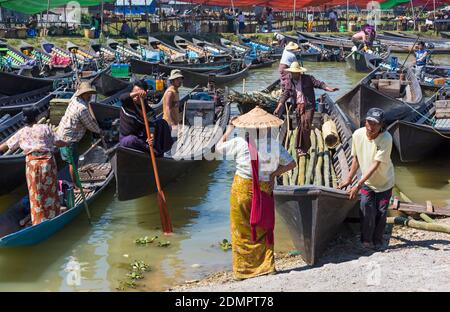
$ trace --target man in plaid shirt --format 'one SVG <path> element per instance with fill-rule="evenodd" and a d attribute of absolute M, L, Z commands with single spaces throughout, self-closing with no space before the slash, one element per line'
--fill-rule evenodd
<path fill-rule="evenodd" d="M 70 143 L 67 147 L 61 149 L 61 157 L 65 162 L 69 163 L 69 168 L 72 179 L 75 183 L 73 169 L 69 161 L 69 147 L 72 151 L 75 164 L 78 164 L 78 159 L 77 144 L 83 137 L 87 130 L 96 133 L 101 134 L 101 130 L 95 118 L 91 108 L 89 105 L 92 95 L 96 93 L 96 90 L 91 86 L 89 82 L 82 82 L 70 102 L 63 117 L 60 122 L 58 127 L 57 134 L 60 140 Z"/>

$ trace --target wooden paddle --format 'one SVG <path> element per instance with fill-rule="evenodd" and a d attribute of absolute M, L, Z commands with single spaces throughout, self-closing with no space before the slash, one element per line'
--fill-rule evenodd
<path fill-rule="evenodd" d="M 160 216 L 163 230 L 164 234 L 170 234 L 173 232 L 171 220 L 168 211 L 165 196 L 161 188 L 158 171 L 157 167 L 156 160 L 152 144 L 149 144 L 149 150 L 151 158 L 154 175 L 158 192 L 157 197 L 158 204 L 160 212 Z M 147 138 L 150 139 L 152 135 L 150 131 L 148 120 L 147 118 L 145 105 L 142 97 L 140 97 L 141 109 L 144 122 L 146 130 Z"/>
<path fill-rule="evenodd" d="M 418 35 L 416 39 L 411 48 L 410 50 L 409 48 L 409 52 L 402 65 L 400 68 L 404 68 L 406 62 L 411 54 L 411 53 L 414 49 L 414 48 L 420 37 L 420 35 Z"/>

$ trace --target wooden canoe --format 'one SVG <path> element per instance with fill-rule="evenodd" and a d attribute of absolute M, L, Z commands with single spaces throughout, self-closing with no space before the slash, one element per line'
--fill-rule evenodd
<path fill-rule="evenodd" d="M 222 135 L 228 123 L 230 116 L 230 105 L 224 102 L 223 106 L 217 107 L 214 127 L 180 126 L 179 135 L 178 139 L 169 155 L 166 153 L 164 156 L 156 158 L 160 179 L 163 186 L 178 178 L 194 167 L 199 164 L 199 160 L 213 153 L 215 145 Z M 115 171 L 118 200 L 129 200 L 141 197 L 156 192 L 156 187 L 150 158 L 147 151 L 139 151 L 128 148 L 119 147 L 113 159 L 113 166 Z M 183 104 L 190 98 L 185 96 L 181 102 Z"/>
<path fill-rule="evenodd" d="M 16 188 L 25 182 L 25 157 L 21 150 L 17 150 L 16 153 L 9 155 L 0 155 L 0 172 L 3 172 L 0 176 L 0 195 L 7 193 Z M 119 98 L 122 93 L 131 90 L 131 85 L 127 85 L 127 87 L 122 90 L 117 91 L 115 94 L 100 101 L 92 104 L 94 112 L 99 121 L 119 115 L 118 106 Z M 22 118 L 22 113 L 19 113 L 0 125 L 0 143 L 4 142 L 17 131 L 24 126 Z M 48 117 L 48 108 L 50 100 L 56 95 L 52 93 L 43 98 L 39 102 L 32 104 L 38 108 L 43 116 Z M 94 81 L 94 86 L 99 81 Z M 112 92 L 112 88 L 107 91 Z"/>
<path fill-rule="evenodd" d="M 186 60 L 185 53 L 181 50 L 165 43 L 154 37 L 148 37 L 148 46 L 150 50 L 155 51 L 161 51 L 165 54 L 166 58 L 170 60 L 172 62 L 185 62 Z"/>
<path fill-rule="evenodd" d="M 277 212 L 282 218 L 287 227 L 295 247 L 305 262 L 310 265 L 316 264 L 329 243 L 336 235 L 342 224 L 350 212 L 357 204 L 359 200 L 349 200 L 348 195 L 345 191 L 330 187 L 314 185 L 285 185 L 281 183 L 274 188 L 274 195 Z M 336 173 L 338 181 L 346 180 L 351 164 L 351 157 L 350 152 L 351 148 L 352 132 L 348 120 L 338 106 L 326 94 L 323 98 L 325 110 L 337 126 L 341 142 L 332 153 L 330 157 L 331 163 Z M 321 127 L 321 123 L 315 126 Z"/>
<path fill-rule="evenodd" d="M 220 38 L 220 43 L 222 47 L 229 49 L 233 54 L 231 55 L 238 57 L 243 57 L 251 50 L 249 47 L 234 43 L 224 38 Z"/>
<path fill-rule="evenodd" d="M 183 82 L 184 86 L 192 88 L 196 86 L 207 86 L 209 78 L 214 75 L 216 85 L 222 86 L 232 81 L 240 79 L 244 77 L 248 74 L 250 67 L 243 65 L 243 68 L 236 72 L 232 72 L 231 66 L 230 64 L 230 68 L 221 69 L 221 70 L 204 73 L 199 73 L 193 72 L 189 70 L 181 70 L 185 78 Z"/>
<path fill-rule="evenodd" d="M 383 46 L 384 47 L 379 47 L 375 49 L 374 53 L 369 53 L 362 51 L 353 51 L 347 56 L 345 58 L 348 67 L 357 72 L 370 72 L 377 68 L 382 62 L 386 62 L 390 55 L 390 51 L 389 47 Z"/>
<path fill-rule="evenodd" d="M 399 79 L 400 74 L 396 72 L 391 73 L 386 71 L 380 67 L 378 67 L 364 78 L 351 90 L 336 101 L 336 102 L 349 117 L 352 123 L 353 130 L 363 125 L 367 111 L 371 108 L 376 107 L 383 109 L 385 112 L 386 125 L 389 125 L 395 121 L 407 117 L 413 109 L 418 109 L 423 103 L 423 94 L 418 80 L 410 68 L 408 68 L 405 77 L 405 81 L 401 82 Z M 394 93 L 398 93 L 399 97 L 392 97 L 393 93 L 389 94 L 386 89 L 379 90 L 375 85 L 381 78 L 384 83 L 391 83 L 398 86 Z"/>
<path fill-rule="evenodd" d="M 230 51 L 231 53 L 231 51 L 220 46 L 216 44 L 214 44 L 204 40 L 200 40 L 192 37 L 192 41 L 194 45 L 206 50 L 212 55 L 213 55 L 216 60 L 218 59 L 231 60 Z"/>
<path fill-rule="evenodd" d="M 393 138 L 393 142 L 398 152 L 402 162 L 414 162 L 426 159 L 437 153 L 450 155 L 450 118 L 446 119 L 435 119 L 435 113 L 436 109 L 435 104 L 436 100 L 450 100 L 450 88 L 442 88 L 439 92 L 429 99 L 423 107 L 417 111 L 413 111 L 408 117 L 403 120 L 396 121 L 387 129 L 391 134 Z"/>
<path fill-rule="evenodd" d="M 278 61 L 275 59 L 266 59 L 259 61 L 257 60 L 253 62 L 250 65 L 250 69 L 256 69 L 270 67 L 275 63 Z"/>
<path fill-rule="evenodd" d="M 0 247 L 13 247 L 35 245 L 47 239 L 62 229 L 80 214 L 84 213 L 85 209 L 82 199 L 80 195 L 75 195 L 75 206 L 69 209 L 52 219 L 44 221 L 36 225 L 23 227 L 18 223 L 21 219 L 25 218 L 28 214 L 24 212 L 25 208 L 22 200 L 12 206 L 0 216 Z M 84 160 L 79 162 L 79 170 L 83 189 L 90 191 L 85 193 L 88 204 L 92 203 L 106 188 L 114 178 L 112 167 L 110 161 L 110 157 L 103 148 L 97 146 L 93 149 L 84 155 Z M 82 174 L 86 171 L 88 173 L 91 168 L 102 168 L 104 176 L 95 177 L 95 179 L 89 178 L 89 174 Z M 70 178 L 64 174 L 63 170 L 59 175 L 59 179 L 70 181 Z"/>

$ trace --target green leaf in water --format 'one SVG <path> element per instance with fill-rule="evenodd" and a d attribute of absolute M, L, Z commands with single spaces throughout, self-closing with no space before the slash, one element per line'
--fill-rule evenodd
<path fill-rule="evenodd" d="M 220 241 L 219 244 L 222 250 L 225 251 L 226 251 L 232 248 L 232 245 L 227 239 L 223 239 L 221 243 Z"/>
<path fill-rule="evenodd" d="M 159 241 L 158 243 L 158 247 L 167 247 L 171 244 L 170 241 L 163 242 Z"/>
<path fill-rule="evenodd" d="M 143 237 L 141 237 L 135 240 L 135 243 L 138 245 L 146 245 L 150 243 L 153 243 L 158 237 L 159 236 L 155 236 L 150 238 L 147 236 Z"/>

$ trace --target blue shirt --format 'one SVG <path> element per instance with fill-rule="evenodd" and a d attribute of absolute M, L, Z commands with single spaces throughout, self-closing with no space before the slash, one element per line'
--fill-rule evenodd
<path fill-rule="evenodd" d="M 424 60 L 418 60 L 421 59 L 428 51 L 424 49 L 425 50 L 419 50 L 415 51 L 416 59 L 416 65 L 421 66 L 427 65 L 426 64 L 426 58 L 422 59 Z"/>

